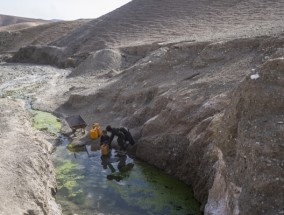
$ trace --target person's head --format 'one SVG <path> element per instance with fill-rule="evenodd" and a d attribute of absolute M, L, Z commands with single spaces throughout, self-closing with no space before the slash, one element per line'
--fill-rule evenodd
<path fill-rule="evenodd" d="M 109 124 L 106 128 L 106 131 L 111 132 L 112 130 L 111 124 L 110 126 Z"/>
<path fill-rule="evenodd" d="M 102 133 L 102 135 L 107 135 L 107 131 L 105 130 L 103 130 Z"/>

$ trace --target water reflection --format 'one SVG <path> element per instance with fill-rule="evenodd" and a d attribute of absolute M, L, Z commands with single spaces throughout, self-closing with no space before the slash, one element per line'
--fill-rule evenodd
<path fill-rule="evenodd" d="M 126 163 L 127 157 L 126 155 L 118 156 L 116 158 L 112 158 L 110 153 L 110 155 L 106 156 L 102 155 L 101 157 L 102 163 L 103 168 L 105 169 L 109 168 L 111 171 L 111 173 L 107 175 L 107 179 L 109 180 L 113 180 L 120 181 L 124 179 L 125 178 L 129 177 L 130 173 L 134 166 L 134 162 L 133 164 L 132 162 Z M 117 168 L 116 170 L 112 164 L 112 162 L 118 162 L 117 164 Z"/>
<path fill-rule="evenodd" d="M 61 204 L 63 209 L 63 214 L 84 214 L 88 215 L 92 214 L 127 215 L 171 215 L 200 214 L 199 209 L 199 203 L 194 200 L 191 189 L 187 186 L 159 170 L 140 161 L 134 160 L 127 155 L 119 155 L 114 149 L 109 156 L 101 156 L 100 148 L 98 143 L 91 144 L 70 150 L 66 150 L 67 143 L 65 142 L 58 146 L 53 156 L 54 163 L 56 168 L 58 188 L 58 192 L 56 196 L 57 202 Z"/>

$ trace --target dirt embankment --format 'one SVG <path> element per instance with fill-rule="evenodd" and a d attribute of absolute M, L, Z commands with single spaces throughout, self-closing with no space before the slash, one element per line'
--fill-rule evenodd
<path fill-rule="evenodd" d="M 52 148 L 51 143 L 55 141 L 56 136 L 48 135 L 44 132 L 36 130 L 33 126 L 33 116 L 30 109 L 30 105 L 33 101 L 36 95 L 44 94 L 43 100 L 48 96 L 55 98 L 55 94 L 60 94 L 60 87 L 69 71 L 56 69 L 49 66 L 36 66 L 20 64 L 0 64 L 0 147 L 0 170 L 0 215 L 33 214 L 49 214 L 54 215 L 61 214 L 61 207 L 55 203 L 54 196 L 56 192 L 56 186 L 55 175 L 50 155 Z M 67 90 L 62 86 L 64 92 Z M 56 105 L 55 100 L 52 104 Z M 48 108 L 47 104 L 43 105 Z M 41 102 L 38 98 L 38 102 Z"/>
<path fill-rule="evenodd" d="M 44 137 L 34 129 L 32 127 L 31 114 L 26 110 L 25 103 L 20 100 L 14 100 L 3 98 L 0 99 L 0 147 L 0 170 L 0 203 L 0 214 L 6 215 L 11 214 L 40 214 L 57 215 L 61 214 L 61 208 L 56 204 L 52 194 L 55 194 L 56 184 L 53 166 L 50 157 L 51 150 L 50 143 L 46 141 Z"/>

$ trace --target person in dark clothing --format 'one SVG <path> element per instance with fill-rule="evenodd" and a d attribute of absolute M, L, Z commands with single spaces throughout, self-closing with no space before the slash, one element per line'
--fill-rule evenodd
<path fill-rule="evenodd" d="M 123 133 L 125 137 L 125 141 L 132 145 L 136 144 L 135 143 L 135 142 L 130 132 L 128 131 L 130 130 L 124 127 L 119 128 L 119 129 L 122 133 L 123 131 Z"/>
<path fill-rule="evenodd" d="M 110 150 L 111 148 L 111 143 L 110 138 L 107 134 L 107 131 L 103 130 L 102 133 L 100 140 L 100 145 L 107 144 L 108 144 Z"/>
<path fill-rule="evenodd" d="M 123 132 L 118 128 L 112 128 L 109 124 L 106 128 L 107 131 L 111 133 L 110 139 L 110 143 L 112 142 L 114 137 L 117 136 L 117 142 L 119 146 L 121 151 L 125 151 L 127 147 L 126 140 L 126 138 Z"/>

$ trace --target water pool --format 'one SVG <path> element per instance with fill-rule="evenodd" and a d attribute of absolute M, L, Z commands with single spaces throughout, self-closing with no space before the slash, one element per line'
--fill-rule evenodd
<path fill-rule="evenodd" d="M 200 205 L 193 197 L 192 191 L 190 187 L 170 176 L 158 169 L 145 163 L 127 156 L 118 156 L 113 149 L 110 156 L 102 156 L 97 143 L 77 148 L 76 150 L 69 151 L 66 146 L 70 142 L 67 137 L 61 136 L 60 142 L 52 156 L 56 171 L 58 187 L 58 191 L 56 195 L 56 200 L 62 207 L 64 215 L 78 214 L 91 215 L 95 214 L 120 215 L 178 215 L 201 214 L 199 211 Z"/>

